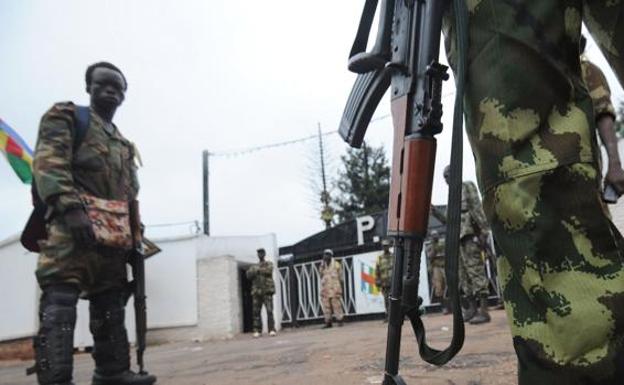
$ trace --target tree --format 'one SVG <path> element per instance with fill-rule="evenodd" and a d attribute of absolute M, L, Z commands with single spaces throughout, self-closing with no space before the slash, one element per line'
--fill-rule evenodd
<path fill-rule="evenodd" d="M 375 148 L 364 143 L 361 149 L 355 149 L 349 148 L 346 155 L 341 156 L 342 166 L 336 182 L 336 187 L 339 192 L 334 199 L 337 215 L 341 221 L 350 220 L 362 215 L 380 211 L 387 209 L 389 195 L 390 177 L 390 170 L 383 146 Z"/>
<path fill-rule="evenodd" d="M 335 213 L 332 201 L 330 187 L 328 181 L 328 175 L 332 173 L 331 160 L 328 155 L 327 144 L 323 138 L 329 133 L 322 133 L 320 123 L 318 125 L 318 144 L 315 144 L 308 156 L 309 160 L 308 175 L 308 184 L 313 197 L 312 203 L 317 207 L 320 218 L 323 222 L 327 230 L 334 224 Z"/>

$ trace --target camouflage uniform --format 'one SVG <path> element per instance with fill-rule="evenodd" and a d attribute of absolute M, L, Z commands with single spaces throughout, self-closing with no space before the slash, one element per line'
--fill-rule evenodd
<path fill-rule="evenodd" d="M 91 245 L 85 246 L 75 242 L 63 215 L 69 210 L 84 207 L 78 195 L 84 193 L 107 200 L 134 200 L 139 188 L 136 172 L 134 145 L 124 138 L 114 124 L 106 122 L 91 109 L 88 129 L 80 145 L 74 153 L 73 139 L 75 135 L 75 105 L 69 102 L 56 104 L 43 116 L 40 125 L 33 166 L 33 173 L 39 195 L 48 205 L 47 239 L 40 241 L 41 252 L 39 256 L 36 275 L 43 292 L 40 301 L 40 329 L 34 340 L 36 358 L 35 370 L 40 384 L 63 383 L 72 375 L 72 353 L 78 291 L 89 300 L 90 329 L 94 342 L 92 354 L 95 361 L 93 384 L 110 379 L 123 383 L 151 383 L 156 380 L 151 376 L 129 372 L 130 362 L 129 346 L 124 322 L 127 286 L 127 251 Z"/>
<path fill-rule="evenodd" d="M 52 205 L 51 219 L 47 226 L 48 238 L 40 242 L 41 249 L 36 274 L 40 286 L 67 283 L 79 285 L 84 297 L 110 290 L 125 290 L 127 281 L 126 264 L 127 252 L 95 247 L 81 247 L 75 243 L 61 215 L 70 208 L 83 207 L 78 194 L 83 192 L 108 200 L 134 200 L 139 188 L 134 158 L 135 152 L 133 144 L 123 137 L 113 124 L 108 125 L 91 110 L 89 127 L 77 151 L 73 155 L 74 103 L 56 103 L 43 117 L 40 126 L 33 167 L 33 172 L 39 194 L 44 201 Z"/>
<path fill-rule="evenodd" d="M 593 105 L 595 119 L 597 120 L 603 115 L 610 115 L 616 120 L 616 112 L 611 100 L 611 90 L 604 74 L 599 67 L 590 61 L 589 60 L 586 55 L 581 55 L 581 63 L 582 77 L 589 92 Z"/>
<path fill-rule="evenodd" d="M 490 230 L 482 209 L 476 186 L 473 182 L 467 181 L 462 183 L 462 205 L 460 235 L 460 256 L 459 271 L 460 285 L 463 291 L 466 296 L 485 296 L 489 294 L 488 280 L 486 274 L 484 261 L 482 257 L 482 248 L 479 237 L 482 234 Z"/>
<path fill-rule="evenodd" d="M 384 252 L 377 257 L 375 268 L 376 284 L 380 289 L 384 298 L 384 303 L 386 315 L 388 315 L 388 297 L 390 293 L 391 286 L 392 272 L 394 260 L 393 255 L 389 252 Z"/>
<path fill-rule="evenodd" d="M 499 251 L 498 268 L 507 313 L 519 362 L 519 384 L 620 384 L 624 375 L 624 275 L 623 238 L 602 210 L 592 100 L 582 80 L 579 53 L 580 23 L 584 21 L 622 83 L 624 79 L 624 30 L 620 22 L 624 16 L 624 2 L 607 0 L 466 0 L 470 14 L 466 101 L 466 130 L 473 149 L 485 211 Z M 456 54 L 451 17 L 445 23 L 449 61 L 455 66 Z"/>
<path fill-rule="evenodd" d="M 332 259 L 328 267 L 323 261 L 319 269 L 321 280 L 321 302 L 324 315 L 325 323 L 330 324 L 332 320 L 332 313 L 340 323 L 344 316 L 341 302 L 342 294 L 342 270 L 340 262 Z"/>
<path fill-rule="evenodd" d="M 441 299 L 445 297 L 446 284 L 445 267 L 445 242 L 442 238 L 437 240 L 433 240 L 427 245 L 426 252 L 428 263 L 431 276 L 433 297 L 434 296 L 441 298 Z"/>
<path fill-rule="evenodd" d="M 275 330 L 273 311 L 273 296 L 275 292 L 275 287 L 273 279 L 273 264 L 268 261 L 262 261 L 248 269 L 246 273 L 247 277 L 252 280 L 252 288 L 251 292 L 253 301 L 253 330 L 257 332 L 262 332 L 261 309 L 264 304 L 267 313 L 268 327 L 269 332 Z"/>

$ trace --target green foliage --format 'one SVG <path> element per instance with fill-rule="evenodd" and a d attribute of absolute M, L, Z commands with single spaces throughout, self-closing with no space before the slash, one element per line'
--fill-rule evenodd
<path fill-rule="evenodd" d="M 335 186 L 339 192 L 334 201 L 336 208 L 336 212 L 341 222 L 363 215 L 380 211 L 387 209 L 389 195 L 390 177 L 390 170 L 383 146 L 372 147 L 364 143 L 361 149 L 355 149 L 349 148 L 346 155 L 341 156 L 342 168 L 339 172 L 339 176 Z"/>

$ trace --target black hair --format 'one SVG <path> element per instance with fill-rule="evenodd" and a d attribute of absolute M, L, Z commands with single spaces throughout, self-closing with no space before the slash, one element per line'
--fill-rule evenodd
<path fill-rule="evenodd" d="M 580 52 L 581 54 L 584 53 L 586 47 L 587 41 L 586 37 L 583 35 L 581 35 L 579 43 Z"/>
<path fill-rule="evenodd" d="M 102 61 L 103 62 L 98 62 L 91 65 L 87 68 L 85 75 L 85 79 L 87 87 L 89 87 L 91 83 L 92 79 L 92 74 L 96 68 L 107 68 L 115 71 L 119 73 L 123 79 L 124 83 L 124 90 L 127 90 L 128 85 L 127 81 L 122 71 L 117 67 L 111 63 Z"/>

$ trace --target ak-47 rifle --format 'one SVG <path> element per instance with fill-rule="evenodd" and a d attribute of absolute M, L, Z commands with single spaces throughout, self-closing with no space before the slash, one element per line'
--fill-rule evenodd
<path fill-rule="evenodd" d="M 365 52 L 372 23 L 379 0 L 366 0 L 360 23 L 350 56 L 349 69 L 359 74 L 347 102 L 339 130 L 342 137 L 353 147 L 360 147 L 367 127 L 376 108 L 387 89 L 391 86 L 391 109 L 394 127 L 394 144 L 389 209 L 388 234 L 395 238 L 395 259 L 391 287 L 384 385 L 406 384 L 398 374 L 401 332 L 404 317 L 408 317 L 415 332 L 421 357 L 431 364 L 444 365 L 462 348 L 464 337 L 463 321 L 458 298 L 457 277 L 461 188 L 462 101 L 467 41 L 467 11 L 463 0 L 382 0 L 381 4 L 377 39 L 371 52 Z M 446 250 L 446 271 L 454 319 L 453 336 L 450 346 L 442 352 L 431 348 L 426 343 L 424 327 L 418 310 L 423 300 L 418 295 L 420 258 L 428 224 L 436 148 L 435 135 L 442 131 L 442 82 L 448 78 L 447 68 L 438 62 L 443 15 L 450 7 L 452 1 L 456 27 L 458 60 L 456 79 L 457 94 L 454 121 Z"/>
<path fill-rule="evenodd" d="M 143 246 L 144 240 L 142 234 L 141 224 L 139 210 L 139 205 L 137 200 L 130 201 L 130 211 L 131 227 L 133 239 L 133 248 L 129 262 L 131 266 L 133 279 L 131 285 L 132 294 L 134 298 L 134 303 L 136 330 L 136 345 L 137 363 L 139 370 L 139 374 L 148 374 L 144 369 L 144 364 L 143 357 L 146 346 L 147 318 L 146 309 L 145 280 L 145 259 L 146 257 Z"/>

